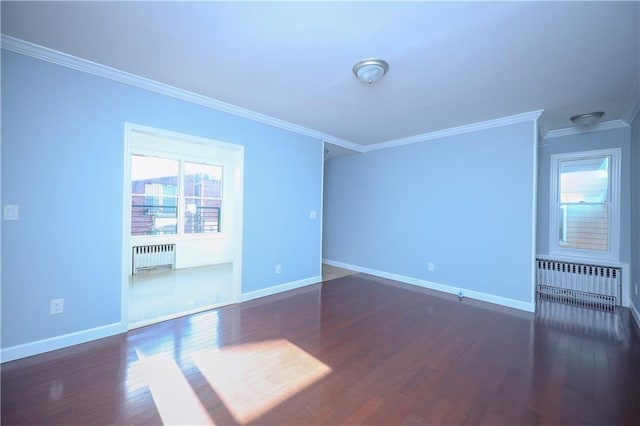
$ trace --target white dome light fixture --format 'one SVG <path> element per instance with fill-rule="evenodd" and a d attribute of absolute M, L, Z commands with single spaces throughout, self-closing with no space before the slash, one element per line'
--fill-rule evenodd
<path fill-rule="evenodd" d="M 357 62 L 353 67 L 353 72 L 360 81 L 366 84 L 370 85 L 380 80 L 388 70 L 389 66 L 386 61 L 378 59 L 365 59 Z"/>
<path fill-rule="evenodd" d="M 605 112 L 599 111 L 587 113 L 576 115 L 571 117 L 570 120 L 571 121 L 578 126 L 587 127 L 592 125 L 599 121 L 603 116 Z"/>

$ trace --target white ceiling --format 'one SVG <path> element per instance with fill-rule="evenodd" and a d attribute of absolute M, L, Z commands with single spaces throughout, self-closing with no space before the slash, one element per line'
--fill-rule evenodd
<path fill-rule="evenodd" d="M 629 120 L 640 98 L 640 2 L 250 2 L 2 2 L 2 30 L 4 34 L 318 131 L 363 146 L 541 109 L 545 111 L 540 122 L 542 132 L 570 127 L 570 115 L 598 110 L 606 111 L 603 121 Z M 369 87 L 357 81 L 350 70 L 357 60 L 376 56 L 389 62 L 389 73 L 378 83 Z"/>

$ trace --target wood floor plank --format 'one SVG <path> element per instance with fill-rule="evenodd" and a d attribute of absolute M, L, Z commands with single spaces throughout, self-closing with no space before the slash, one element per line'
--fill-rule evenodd
<path fill-rule="evenodd" d="M 606 314 L 560 305 L 546 305 L 534 315 L 444 294 L 358 273 L 286 293 L 168 321 L 90 343 L 3 364 L 1 368 L 1 422 L 8 425 L 233 424 L 295 425 L 306 424 L 485 424 L 494 425 L 575 424 L 640 425 L 640 338 L 628 310 Z"/>

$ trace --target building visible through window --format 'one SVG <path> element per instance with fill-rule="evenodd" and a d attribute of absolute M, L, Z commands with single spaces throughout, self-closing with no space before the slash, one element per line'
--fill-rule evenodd
<path fill-rule="evenodd" d="M 215 233 L 221 232 L 222 186 L 222 166 L 194 163 L 181 160 L 139 155 L 131 155 L 131 183 L 132 187 L 131 210 L 131 236 L 147 235 Z"/>

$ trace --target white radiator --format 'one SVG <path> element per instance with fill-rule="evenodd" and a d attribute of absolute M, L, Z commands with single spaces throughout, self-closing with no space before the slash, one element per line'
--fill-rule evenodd
<path fill-rule="evenodd" d="M 537 292 L 539 296 L 549 300 L 559 301 L 579 305 L 611 310 L 617 306 L 621 306 L 621 269 L 614 267 L 540 259 L 536 259 L 537 269 Z"/>
<path fill-rule="evenodd" d="M 175 269 L 175 244 L 155 244 L 157 245 L 134 246 L 132 250 L 132 274 L 136 274 L 155 271 L 171 269 Z"/>

